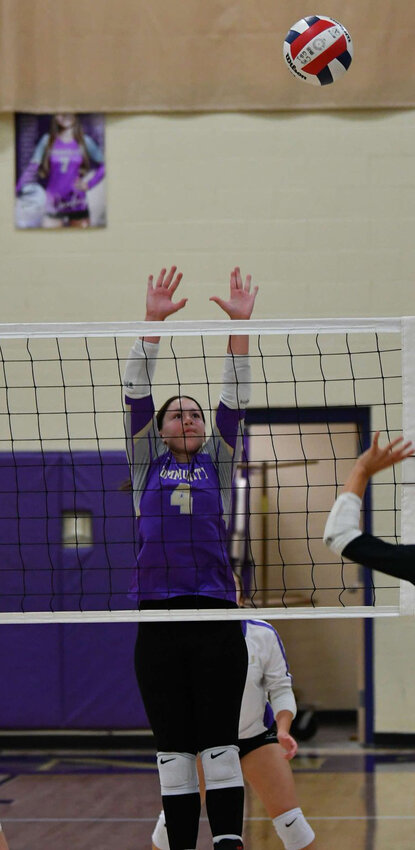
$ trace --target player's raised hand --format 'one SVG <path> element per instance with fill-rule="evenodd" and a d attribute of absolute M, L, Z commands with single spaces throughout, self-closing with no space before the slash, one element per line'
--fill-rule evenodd
<path fill-rule="evenodd" d="M 356 461 L 356 465 L 369 477 L 380 471 L 396 464 L 413 455 L 414 455 L 414 448 L 411 441 L 404 442 L 403 437 L 399 437 L 389 442 L 384 448 L 380 448 L 379 443 L 380 432 L 379 431 L 374 434 L 373 441 L 369 449 L 364 452 Z"/>
<path fill-rule="evenodd" d="M 251 292 L 251 275 L 247 275 L 244 283 L 241 276 L 240 268 L 236 267 L 232 271 L 230 277 L 230 293 L 228 301 L 216 296 L 212 296 L 209 300 L 213 301 L 219 305 L 229 316 L 232 319 L 238 320 L 249 319 L 252 313 L 256 297 L 258 290 L 258 286 L 254 286 Z"/>
<path fill-rule="evenodd" d="M 183 308 L 187 302 L 187 298 L 182 298 L 179 302 L 173 303 L 172 299 L 182 278 L 181 271 L 176 274 L 177 268 L 173 265 L 168 273 L 164 267 L 160 272 L 155 285 L 152 274 L 148 278 L 146 302 L 146 321 L 162 321 L 167 317 Z"/>

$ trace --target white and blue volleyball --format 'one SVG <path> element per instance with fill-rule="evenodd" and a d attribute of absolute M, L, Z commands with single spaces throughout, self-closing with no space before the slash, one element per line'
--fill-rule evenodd
<path fill-rule="evenodd" d="M 283 53 L 284 59 L 290 71 L 298 80 L 318 86 L 323 86 L 332 83 L 345 73 L 350 66 L 353 56 L 353 43 L 350 35 L 343 25 L 328 16 L 308 16 L 300 20 L 291 27 L 284 40 Z"/>

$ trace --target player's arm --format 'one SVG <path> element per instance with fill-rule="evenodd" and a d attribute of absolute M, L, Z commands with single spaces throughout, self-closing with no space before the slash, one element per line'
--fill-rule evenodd
<path fill-rule="evenodd" d="M 244 417 L 245 409 L 249 401 L 251 375 L 248 355 L 249 343 L 249 336 L 230 335 L 225 359 L 220 400 L 215 422 L 214 437 L 218 438 L 216 445 L 217 461 L 228 460 L 239 455 L 241 436 L 241 421 Z M 251 276 L 248 274 L 243 284 L 239 267 L 231 271 L 230 280 L 230 292 L 228 301 L 213 295 L 210 299 L 219 305 L 233 320 L 242 319 L 249 319 L 252 313 L 258 288 L 256 285 L 251 293 Z M 227 485 L 231 479 L 234 470 L 227 468 Z"/>
<path fill-rule="evenodd" d="M 173 297 L 182 278 L 182 273 L 178 272 L 176 266 L 172 266 L 169 272 L 163 267 L 154 285 L 153 275 L 149 276 L 147 285 L 146 310 L 145 321 L 150 321 L 161 322 L 184 307 L 188 301 L 185 297 L 173 304 Z M 143 340 L 153 343 L 159 343 L 160 337 L 145 336 Z"/>
<path fill-rule="evenodd" d="M 155 453 L 158 436 L 156 429 L 154 413 L 154 404 L 151 392 L 151 387 L 154 375 L 158 350 L 158 344 L 146 342 L 142 339 L 137 339 L 130 351 L 126 365 L 123 380 L 125 395 L 125 406 L 124 423 L 126 439 L 126 449 L 135 493 L 142 492 L 149 465 Z"/>
<path fill-rule="evenodd" d="M 247 275 L 244 283 L 241 276 L 240 267 L 235 267 L 232 271 L 230 277 L 230 293 L 227 301 L 217 296 L 213 296 L 209 299 L 219 305 L 229 316 L 233 320 L 246 320 L 250 318 L 252 313 L 256 297 L 258 290 L 258 286 L 254 286 L 251 292 L 251 275 Z M 228 354 L 239 355 L 247 355 L 249 350 L 249 336 L 230 335 L 228 345 Z"/>
<path fill-rule="evenodd" d="M 5 835 L 3 831 L 2 832 L 2 827 L 0 823 L 0 850 L 9 850 Z"/>
<path fill-rule="evenodd" d="M 127 453 L 134 481 L 134 490 L 141 490 L 147 473 L 147 467 L 157 450 L 159 437 L 154 415 L 154 405 L 151 393 L 159 346 L 159 337 L 146 336 L 136 340 L 130 352 L 126 365 L 123 381 L 126 407 L 125 424 L 127 443 Z M 153 276 L 148 277 L 145 321 L 162 321 L 169 315 L 182 308 L 186 304 L 186 299 L 173 303 L 172 299 L 182 276 L 179 272 L 176 276 L 176 267 L 172 267 L 168 274 L 163 268 L 154 287 Z"/>
<path fill-rule="evenodd" d="M 392 466 L 413 455 L 412 443 L 399 438 L 392 441 L 382 450 L 379 446 L 379 432 L 376 432 L 371 447 L 357 459 L 329 515 L 324 532 L 324 541 L 333 552 L 363 565 L 400 578 L 404 578 L 415 583 L 415 570 L 414 565 L 415 545 L 393 545 L 371 535 L 362 533 L 360 526 L 360 515 L 364 493 L 371 476 L 377 472 Z"/>
<path fill-rule="evenodd" d="M 16 194 L 18 194 L 26 184 L 34 182 L 37 178 L 39 167 L 43 159 L 49 139 L 49 134 L 44 134 L 39 141 L 28 165 L 19 179 L 16 188 Z"/>
<path fill-rule="evenodd" d="M 283 758 L 290 760 L 295 756 L 298 750 L 298 745 L 296 741 L 290 733 L 291 723 L 292 725 L 293 716 L 291 712 L 287 710 L 282 710 L 276 714 L 277 734 L 278 741 L 283 750 Z"/>
<path fill-rule="evenodd" d="M 128 402 L 133 402 L 151 396 L 151 389 L 155 368 L 160 337 L 146 336 L 137 339 L 131 350 L 126 366 L 123 382 Z M 187 299 L 183 299 L 177 303 L 173 303 L 172 299 L 182 277 L 181 273 L 175 274 L 177 267 L 173 266 L 168 273 L 162 269 L 154 286 L 153 281 L 153 275 L 149 276 L 147 285 L 146 308 L 145 321 L 152 321 L 161 322 L 168 316 L 185 306 Z M 135 424 L 142 425 L 146 423 L 139 422 Z"/>
<path fill-rule="evenodd" d="M 105 178 L 105 166 L 103 154 L 101 150 L 94 140 L 89 135 L 85 135 L 84 138 L 86 149 L 89 157 L 97 166 L 88 177 L 78 177 L 75 184 L 75 189 L 85 192 L 89 191 Z"/>
<path fill-rule="evenodd" d="M 268 698 L 272 707 L 277 727 L 277 738 L 284 751 L 284 758 L 291 760 L 297 752 L 297 743 L 290 733 L 291 724 L 297 712 L 296 702 L 292 688 L 292 678 L 290 674 L 283 644 L 277 632 L 273 629 L 266 629 L 263 636 L 265 645 L 262 654 L 262 659 L 264 674 L 264 687 L 268 694 Z"/>

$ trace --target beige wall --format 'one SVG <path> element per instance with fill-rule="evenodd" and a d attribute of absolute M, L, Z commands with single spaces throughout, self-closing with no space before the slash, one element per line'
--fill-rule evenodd
<path fill-rule="evenodd" d="M 183 292 L 190 300 L 184 318 L 219 317 L 218 307 L 208 301 L 209 294 L 226 291 L 229 269 L 237 262 L 261 285 L 256 317 L 297 317 L 390 315 L 413 314 L 415 191 L 415 115 L 414 111 L 359 112 L 261 115 L 151 116 L 109 116 L 107 121 L 108 197 L 108 229 L 86 232 L 18 232 L 13 228 L 13 117 L 0 117 L 0 250 L 2 321 L 126 320 L 142 316 L 146 276 L 166 264 L 176 262 L 185 273 Z M 399 650 L 402 623 L 376 624 L 376 659 L 377 731 L 395 730 L 398 714 L 400 731 L 415 731 L 415 711 L 408 716 L 407 705 L 415 706 L 415 685 L 408 680 Z M 405 685 L 405 701 L 390 686 L 392 670 L 399 670 Z"/>
<path fill-rule="evenodd" d="M 186 275 L 182 290 L 190 297 L 186 317 L 217 317 L 218 309 L 203 298 L 226 284 L 229 268 L 238 261 L 262 286 L 256 316 L 297 316 L 392 315 L 410 312 L 414 262 L 415 112 L 364 113 L 188 116 L 108 116 L 107 131 L 109 227 L 105 230 L 86 233 L 14 232 L 12 221 L 13 126 L 11 117 L 0 117 L 0 241 L 4 321 L 28 320 L 123 320 L 141 316 L 143 287 L 148 273 L 171 261 L 179 264 Z"/>

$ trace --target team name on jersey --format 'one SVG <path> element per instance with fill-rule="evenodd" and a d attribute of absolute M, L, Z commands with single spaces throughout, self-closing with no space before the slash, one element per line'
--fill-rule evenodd
<path fill-rule="evenodd" d="M 187 469 L 183 469 L 179 468 L 175 469 L 169 469 L 164 466 L 160 473 L 160 478 L 166 479 L 184 481 L 198 481 L 208 479 L 208 475 L 203 466 L 196 467 L 191 471 Z"/>
<path fill-rule="evenodd" d="M 53 160 L 58 162 L 62 164 L 66 164 L 70 162 L 80 161 L 81 157 L 78 145 L 76 148 L 54 149 L 53 148 L 52 155 Z"/>

